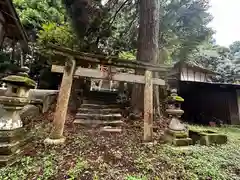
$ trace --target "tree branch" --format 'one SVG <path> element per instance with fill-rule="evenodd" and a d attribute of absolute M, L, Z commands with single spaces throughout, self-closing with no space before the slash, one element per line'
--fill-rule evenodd
<path fill-rule="evenodd" d="M 110 25 L 112 25 L 114 21 L 115 20 L 117 15 L 120 11 L 127 3 L 129 0 L 125 0 L 115 13 L 113 17 L 111 18 Z"/>

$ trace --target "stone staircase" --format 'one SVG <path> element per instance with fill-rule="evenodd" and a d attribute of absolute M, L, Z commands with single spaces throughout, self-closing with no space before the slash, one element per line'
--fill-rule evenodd
<path fill-rule="evenodd" d="M 107 91 L 90 91 L 79 108 L 78 108 L 74 122 L 74 124 L 78 124 L 83 125 L 89 127 L 100 127 L 101 131 L 112 132 L 121 132 L 121 125 L 123 124 L 121 112 L 121 109 L 119 105 L 116 101 L 117 97 L 117 92 Z"/>

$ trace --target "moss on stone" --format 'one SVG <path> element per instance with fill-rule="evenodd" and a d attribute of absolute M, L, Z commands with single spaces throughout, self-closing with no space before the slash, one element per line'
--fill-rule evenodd
<path fill-rule="evenodd" d="M 24 86 L 32 88 L 36 86 L 36 82 L 28 77 L 13 75 L 9 75 L 11 76 L 8 76 L 2 79 L 3 82 L 8 83 L 15 85 Z"/>
<path fill-rule="evenodd" d="M 182 97 L 175 95 L 170 95 L 172 96 L 168 96 L 167 101 L 170 102 L 184 102 L 184 99 Z"/>
<path fill-rule="evenodd" d="M 200 142 L 201 145 L 205 145 L 220 144 L 226 144 L 227 142 L 227 136 L 218 134 L 209 134 L 205 136 L 203 136 L 201 137 Z"/>
<path fill-rule="evenodd" d="M 200 143 L 201 145 L 205 145 L 220 144 L 226 144 L 227 142 L 227 137 L 226 135 L 218 134 L 217 132 L 213 131 L 203 131 L 193 130 L 189 130 L 189 134 L 190 138 L 194 139 L 193 140 L 193 144 Z"/>
<path fill-rule="evenodd" d="M 186 131 L 176 131 L 169 129 L 165 131 L 167 132 L 165 133 L 167 133 L 176 138 L 187 138 L 188 136 L 188 132 Z"/>
<path fill-rule="evenodd" d="M 184 131 L 174 131 L 169 129 L 167 130 L 166 130 L 163 138 L 165 142 L 175 146 L 187 146 L 192 144 L 192 139 L 190 138 L 188 138 L 188 132 Z"/>
<path fill-rule="evenodd" d="M 183 138 L 179 139 L 173 139 L 173 145 L 178 146 L 188 146 L 192 144 L 192 139 L 190 138 Z"/>
<path fill-rule="evenodd" d="M 182 97 L 178 96 L 173 96 L 173 99 L 177 101 L 178 102 L 184 102 L 184 99 Z"/>

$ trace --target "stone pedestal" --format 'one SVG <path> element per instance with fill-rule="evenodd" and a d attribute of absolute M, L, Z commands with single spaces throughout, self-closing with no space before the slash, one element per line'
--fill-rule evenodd
<path fill-rule="evenodd" d="M 20 128 L 9 130 L 0 130 L 0 167 L 7 166 L 5 165 L 10 165 L 19 160 L 21 157 L 23 150 L 26 146 L 29 141 L 30 141 L 31 137 L 32 136 L 29 136 L 27 131 L 22 127 Z"/>
<path fill-rule="evenodd" d="M 180 105 L 184 100 L 184 99 L 177 95 L 177 91 L 175 89 L 171 91 L 171 95 L 167 98 L 168 107 L 166 111 L 171 119 L 171 121 L 169 125 L 167 130 L 165 132 L 164 138 L 166 142 L 178 146 L 187 146 L 191 144 L 192 144 L 192 140 L 189 136 L 188 127 L 187 129 L 186 125 L 182 124 L 179 118 L 181 117 L 184 112 L 185 111 L 181 110 L 181 105 Z"/>
<path fill-rule="evenodd" d="M 192 140 L 193 139 L 189 138 L 189 135 L 187 131 L 177 131 L 169 129 L 165 131 L 165 138 L 166 142 L 168 142 L 174 145 L 179 146 L 187 146 L 191 144 L 192 144 Z"/>
<path fill-rule="evenodd" d="M 23 107 L 29 103 L 28 96 L 29 89 L 35 87 L 35 82 L 30 79 L 23 72 L 22 76 L 18 75 L 9 76 L 1 80 L 7 84 L 7 90 L 4 96 L 0 96 L 0 105 L 1 103 L 6 112 L 4 114 L 0 119 L 0 166 L 3 166 L 14 163 L 20 156 L 23 149 L 27 143 L 29 139 L 28 133 L 23 125 L 19 114 Z"/>

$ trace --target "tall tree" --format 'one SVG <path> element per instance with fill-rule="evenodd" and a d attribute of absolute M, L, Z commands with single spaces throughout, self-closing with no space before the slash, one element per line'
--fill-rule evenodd
<path fill-rule="evenodd" d="M 236 41 L 232 43 L 229 47 L 232 55 L 235 55 L 236 53 L 240 53 L 240 41 Z"/>
<path fill-rule="evenodd" d="M 235 63 L 234 57 L 231 53 L 229 48 L 224 47 L 207 43 L 205 43 L 201 45 L 190 55 L 189 59 L 192 59 L 192 63 L 194 63 L 198 65 L 211 70 L 217 73 L 218 73 L 216 77 L 215 81 L 222 82 L 232 82 L 234 81 L 235 67 L 234 63 Z"/>
<path fill-rule="evenodd" d="M 158 53 L 159 47 L 158 48 L 159 41 L 158 43 L 159 35 L 160 11 L 159 9 L 160 7 L 159 0 L 154 0 L 148 1 L 144 0 L 140 0 L 140 6 L 139 15 L 140 13 L 139 27 L 137 55 L 137 61 L 156 63 L 158 58 Z M 142 85 L 136 84 L 134 87 L 132 97 L 132 108 L 133 106 L 135 112 L 142 112 L 143 110 L 143 90 Z M 143 74 L 143 72 L 139 71 L 136 72 L 139 74 Z"/>

